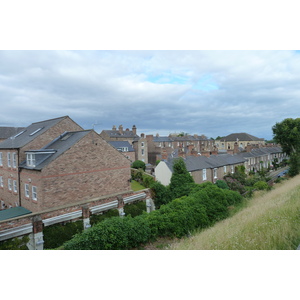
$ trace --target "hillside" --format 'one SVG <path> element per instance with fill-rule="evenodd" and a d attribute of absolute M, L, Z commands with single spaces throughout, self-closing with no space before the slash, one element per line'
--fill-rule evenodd
<path fill-rule="evenodd" d="M 300 175 L 282 183 L 275 185 L 273 190 L 269 192 L 259 192 L 250 200 L 247 207 L 237 213 L 233 216 L 218 223 L 214 226 L 198 233 L 189 238 L 186 238 L 172 244 L 169 249 L 176 250 L 228 250 L 232 249 L 241 250 L 296 250 L 300 242 Z"/>

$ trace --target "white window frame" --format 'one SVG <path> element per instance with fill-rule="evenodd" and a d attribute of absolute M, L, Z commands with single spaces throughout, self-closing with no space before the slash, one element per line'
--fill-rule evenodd
<path fill-rule="evenodd" d="M 234 171 L 234 167 L 235 166 L 231 165 L 231 172 L 233 175 Z"/>
<path fill-rule="evenodd" d="M 4 188 L 2 187 L 4 187 L 3 176 L 0 176 L 0 187 Z"/>
<path fill-rule="evenodd" d="M 214 179 L 218 178 L 217 177 L 217 170 L 219 169 L 215 168 L 213 169 Z"/>
<path fill-rule="evenodd" d="M 15 180 L 13 180 L 13 190 L 16 194 L 18 192 L 17 185 L 17 181 Z"/>
<path fill-rule="evenodd" d="M 9 151 L 7 154 L 7 163 L 8 167 L 11 167 L 11 154 Z"/>
<path fill-rule="evenodd" d="M 37 187 L 36 186 L 32 186 L 32 200 L 38 201 L 37 200 Z"/>
<path fill-rule="evenodd" d="M 202 171 L 202 177 L 203 181 L 207 180 L 207 171 L 208 170 L 204 169 Z"/>
<path fill-rule="evenodd" d="M 13 154 L 13 168 L 16 168 L 17 166 L 17 156 L 15 152 Z"/>
<path fill-rule="evenodd" d="M 226 174 L 226 166 L 224 166 L 224 174 Z"/>
<path fill-rule="evenodd" d="M 12 191 L 12 181 L 9 177 L 8 182 L 8 190 L 11 191 Z"/>
<path fill-rule="evenodd" d="M 25 184 L 24 186 L 25 190 L 25 197 L 28 198 L 30 197 L 29 192 L 29 184 Z"/>
<path fill-rule="evenodd" d="M 28 167 L 35 167 L 36 161 L 35 157 L 35 153 L 27 153 L 26 159 L 26 163 Z"/>
<path fill-rule="evenodd" d="M 141 149 L 141 155 L 144 156 L 144 149 Z"/>
<path fill-rule="evenodd" d="M 141 147 L 144 147 L 144 142 L 141 142 Z"/>
<path fill-rule="evenodd" d="M 3 166 L 3 155 L 1 151 L 0 154 L 0 166 Z"/>

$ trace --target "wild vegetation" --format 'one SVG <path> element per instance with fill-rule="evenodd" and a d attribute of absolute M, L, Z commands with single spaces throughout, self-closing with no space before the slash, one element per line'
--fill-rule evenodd
<path fill-rule="evenodd" d="M 300 174 L 292 179 L 276 185 L 274 189 L 269 192 L 263 191 L 255 192 L 255 196 L 251 199 L 247 201 L 247 207 L 241 210 L 231 217 L 221 221 L 207 229 L 196 232 L 191 238 L 182 240 L 172 245 L 169 249 L 185 250 L 192 249 L 190 250 L 200 249 L 215 250 L 219 249 L 226 250 L 234 249 L 239 250 L 245 249 L 250 250 L 295 250 L 300 243 L 300 184 L 299 186 Z"/>

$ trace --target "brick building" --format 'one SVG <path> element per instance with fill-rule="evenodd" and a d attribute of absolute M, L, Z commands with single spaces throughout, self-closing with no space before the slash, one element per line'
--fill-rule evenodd
<path fill-rule="evenodd" d="M 31 211 L 35 212 L 50 208 L 73 203 L 84 200 L 92 199 L 97 197 L 130 190 L 130 162 L 127 158 L 101 138 L 94 130 L 87 130 L 81 131 L 66 132 L 55 139 L 46 146 L 40 149 L 33 149 L 26 151 L 27 159 L 20 164 L 20 196 L 22 206 Z"/>
<path fill-rule="evenodd" d="M 17 206 L 20 206 L 20 191 L 19 164 L 26 159 L 26 151 L 32 149 L 39 149 L 46 145 L 58 136 L 66 131 L 82 130 L 82 127 L 80 126 L 67 116 L 57 118 L 40 122 L 34 123 L 20 131 L 14 135 L 0 143 L 0 209 Z"/>
<path fill-rule="evenodd" d="M 117 130 L 116 125 L 114 125 L 111 130 L 103 130 L 100 134 L 101 137 L 105 140 L 109 142 L 118 141 L 126 141 L 131 145 L 133 146 L 135 153 L 135 159 L 133 160 L 140 160 L 146 163 L 147 165 L 148 161 L 148 151 L 147 140 L 144 135 L 145 134 L 141 134 L 141 137 L 137 135 L 137 129 L 135 125 L 134 124 L 131 131 L 128 127 L 125 131 L 122 125 L 120 125 Z"/>

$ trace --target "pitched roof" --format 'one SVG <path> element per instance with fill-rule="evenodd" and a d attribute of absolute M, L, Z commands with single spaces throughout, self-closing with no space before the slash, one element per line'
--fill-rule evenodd
<path fill-rule="evenodd" d="M 102 132 L 106 133 L 110 138 L 139 138 L 139 136 L 132 131 L 128 130 L 124 130 L 121 134 L 119 131 L 120 130 L 103 130 Z"/>
<path fill-rule="evenodd" d="M 33 140 L 38 136 L 42 134 L 50 128 L 65 118 L 67 118 L 67 116 L 63 116 L 65 117 L 61 117 L 44 121 L 33 123 L 27 127 L 17 134 L 5 140 L 0 143 L 0 149 L 15 149 L 20 148 L 24 146 Z"/>
<path fill-rule="evenodd" d="M 220 141 L 234 142 L 238 140 L 239 141 L 264 141 L 264 139 L 263 138 L 259 138 L 254 136 L 247 133 L 233 133 L 227 136 L 222 138 Z"/>
<path fill-rule="evenodd" d="M 37 170 L 41 170 L 59 156 L 69 149 L 81 139 L 93 130 L 87 130 L 83 131 L 66 132 L 64 133 L 44 147 L 38 150 L 30 150 L 25 152 L 35 153 L 35 161 L 36 159 L 35 167 L 28 167 L 25 160 L 20 165 L 21 168 Z"/>
<path fill-rule="evenodd" d="M 23 127 L 0 127 L 0 139 L 6 139 L 17 134 L 25 128 Z"/>
<path fill-rule="evenodd" d="M 134 152 L 134 150 L 132 146 L 128 141 L 108 141 L 109 144 L 113 146 L 113 147 L 117 149 L 120 148 L 126 148 L 126 147 L 128 148 L 128 152 Z"/>
<path fill-rule="evenodd" d="M 203 156 L 187 156 L 184 160 L 187 170 L 190 172 L 198 170 L 216 168 L 224 166 L 237 164 L 246 162 L 244 158 L 237 155 L 226 154 L 224 155 L 213 155 L 209 157 Z M 175 159 L 176 161 L 176 158 L 171 158 L 166 161 L 167 165 L 172 172 L 173 172 L 173 164 Z"/>

